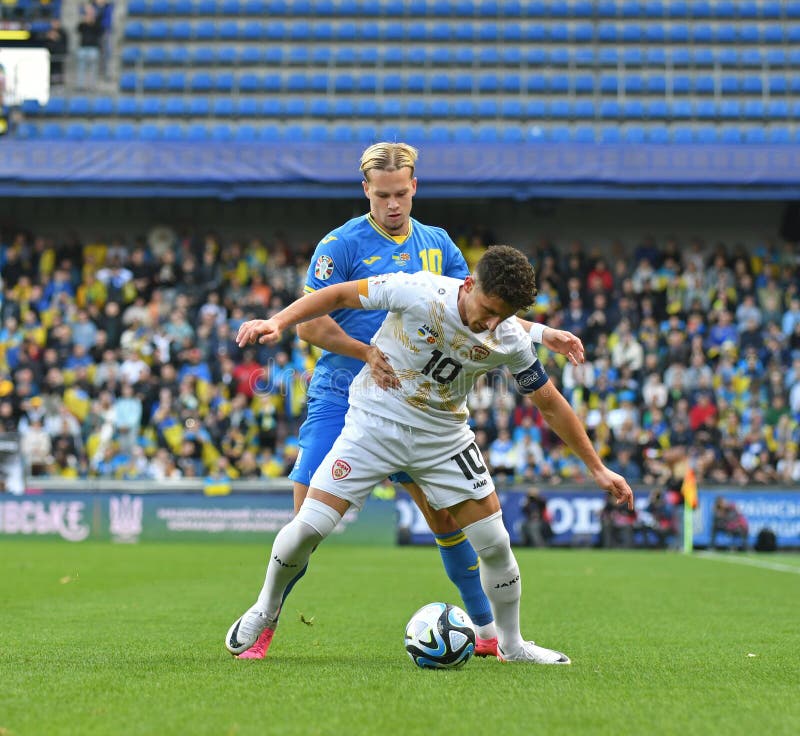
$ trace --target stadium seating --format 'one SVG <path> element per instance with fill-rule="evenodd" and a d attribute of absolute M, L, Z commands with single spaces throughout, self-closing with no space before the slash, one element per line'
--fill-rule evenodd
<path fill-rule="evenodd" d="M 791 120 L 784 98 L 800 93 L 800 3 L 773 0 L 672 2 L 616 0 L 554 2 L 406 0 L 395 5 L 378 0 L 130 0 L 119 58 L 119 99 L 96 106 L 86 95 L 40 107 L 22 106 L 30 123 L 46 116 L 68 125 L 105 117 L 107 125 L 159 111 L 149 124 L 168 124 L 164 117 L 195 117 L 195 111 L 204 109 L 234 125 L 268 116 L 307 135 L 322 134 L 318 120 L 336 127 L 336 140 L 356 135 L 353 114 L 377 131 L 385 118 L 414 120 L 425 135 L 444 126 L 464 139 L 463 124 L 491 118 L 503 123 L 499 139 L 515 139 L 514 127 L 526 141 L 531 114 L 541 103 L 552 118 L 544 126 L 567 124 L 570 137 L 589 138 L 584 126 L 596 125 L 595 139 L 609 142 L 613 135 L 602 121 L 631 121 L 644 128 L 663 125 L 720 126 L 724 122 L 757 121 L 782 128 Z M 488 140 L 493 134 L 474 130 L 473 137 Z M 634 142 L 639 134 L 619 137 L 620 142 Z M 29 137 L 42 128 L 36 125 L 24 129 Z M 205 101 L 193 107 L 196 96 Z"/>

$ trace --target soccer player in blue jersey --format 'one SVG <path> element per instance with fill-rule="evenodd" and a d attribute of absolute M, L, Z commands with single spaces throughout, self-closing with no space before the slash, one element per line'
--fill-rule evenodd
<path fill-rule="evenodd" d="M 459 249 L 443 229 L 422 224 L 410 216 L 417 183 L 414 174 L 418 151 L 405 143 L 380 143 L 368 147 L 360 157 L 364 193 L 370 203 L 370 213 L 350 220 L 321 239 L 312 257 L 304 290 L 309 294 L 326 286 L 393 272 L 415 273 L 422 270 L 463 280 L 470 272 Z M 369 342 L 387 315 L 382 311 L 343 309 L 297 326 L 299 337 L 325 350 L 316 366 L 308 393 L 307 418 L 300 430 L 298 459 L 291 473 L 296 513 L 305 499 L 311 478 L 344 426 L 350 385 L 366 361 L 375 380 L 383 388 L 399 386 L 396 375 L 380 350 Z M 476 627 L 478 656 L 497 654 L 497 636 L 490 605 L 481 587 L 477 554 L 447 510 L 433 510 L 419 487 L 404 473 L 391 478 L 402 484 L 416 502 L 434 534 L 447 574 L 460 592 L 466 610 Z M 578 363 L 583 360 L 583 345 L 574 334 L 523 322 L 534 340 Z M 238 657 L 248 659 L 263 659 L 271 641 L 271 630 L 265 630 L 257 642 Z M 286 588 L 284 599 L 305 572 L 305 566 Z"/>

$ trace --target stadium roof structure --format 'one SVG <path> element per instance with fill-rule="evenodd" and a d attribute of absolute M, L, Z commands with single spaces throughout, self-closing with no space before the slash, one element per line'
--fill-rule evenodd
<path fill-rule="evenodd" d="M 737 199 L 800 199 L 800 146 L 738 143 L 663 143 L 472 143 L 426 143 L 418 170 L 425 197 L 532 199 L 536 198 Z M 0 142 L 0 196 L 197 197 L 232 199 L 243 197 L 300 198 L 304 197 L 347 198 L 355 196 L 356 163 L 364 146 L 357 143 L 292 143 L 276 141 L 211 141 L 202 143 L 163 141 L 24 141 L 12 139 Z"/>

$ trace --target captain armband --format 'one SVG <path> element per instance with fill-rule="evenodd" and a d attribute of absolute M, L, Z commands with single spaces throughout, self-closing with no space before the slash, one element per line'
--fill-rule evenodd
<path fill-rule="evenodd" d="M 520 391 L 524 394 L 528 394 L 537 390 L 546 384 L 549 378 L 541 362 L 537 358 L 532 365 L 514 376 Z"/>

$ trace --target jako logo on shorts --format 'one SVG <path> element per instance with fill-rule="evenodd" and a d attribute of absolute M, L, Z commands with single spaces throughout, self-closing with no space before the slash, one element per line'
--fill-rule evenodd
<path fill-rule="evenodd" d="M 345 460 L 337 459 L 333 464 L 331 472 L 334 480 L 341 480 L 351 473 L 351 467 Z"/>

